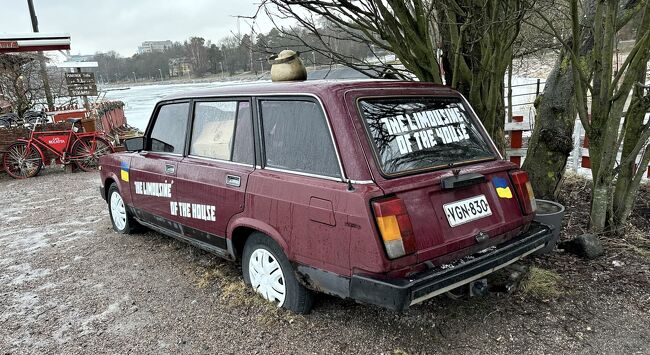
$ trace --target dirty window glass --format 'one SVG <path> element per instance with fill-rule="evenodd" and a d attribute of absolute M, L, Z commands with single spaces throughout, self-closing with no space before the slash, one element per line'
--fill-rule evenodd
<path fill-rule="evenodd" d="M 187 127 L 187 123 L 189 107 L 189 103 L 178 103 L 165 105 L 161 107 L 155 120 L 154 126 L 150 135 L 151 141 L 151 152 L 166 152 L 170 153 L 183 154 Z"/>
<path fill-rule="evenodd" d="M 254 165 L 254 151 L 253 134 L 251 117 L 250 102 L 239 102 L 238 113 L 235 136 L 234 146 L 232 156 L 232 160 L 236 162 Z"/>
<path fill-rule="evenodd" d="M 361 113 L 367 124 L 380 166 L 384 173 L 393 174 L 422 169 L 452 166 L 456 164 L 476 160 L 496 158 L 486 139 L 482 134 L 479 127 L 470 116 L 459 98 L 422 97 L 362 99 L 359 104 Z"/>
<path fill-rule="evenodd" d="M 230 160 L 238 105 L 236 101 L 220 101 L 218 102 L 199 102 L 195 104 L 193 125 L 192 130 L 192 138 L 190 148 L 190 155 L 226 160 Z"/>
<path fill-rule="evenodd" d="M 313 101 L 285 100 L 268 100 L 261 103 L 266 159 L 266 164 L 270 167 L 340 178 L 340 171 L 334 148 L 325 117 L 319 105 Z"/>

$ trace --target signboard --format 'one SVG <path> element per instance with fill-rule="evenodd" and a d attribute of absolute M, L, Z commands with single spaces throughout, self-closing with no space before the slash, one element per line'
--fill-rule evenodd
<path fill-rule="evenodd" d="M 15 49 L 19 48 L 18 43 L 17 41 L 0 41 L 0 49 Z"/>
<path fill-rule="evenodd" d="M 78 85 L 70 85 L 68 86 L 68 90 L 69 96 L 97 96 L 98 93 L 96 84 L 82 84 Z"/>
<path fill-rule="evenodd" d="M 94 73 L 65 73 L 65 78 L 68 85 L 74 84 L 78 84 L 95 83 L 95 80 Z"/>
<path fill-rule="evenodd" d="M 66 82 L 68 86 L 68 90 L 69 96 L 97 96 L 97 88 L 94 73 L 65 73 Z"/>

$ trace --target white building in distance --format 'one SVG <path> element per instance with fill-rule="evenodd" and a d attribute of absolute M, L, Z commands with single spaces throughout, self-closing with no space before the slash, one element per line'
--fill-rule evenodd
<path fill-rule="evenodd" d="M 141 54 L 145 53 L 162 52 L 166 49 L 172 47 L 172 41 L 168 40 L 163 41 L 148 41 L 142 42 L 141 46 L 138 47 L 138 53 Z"/>

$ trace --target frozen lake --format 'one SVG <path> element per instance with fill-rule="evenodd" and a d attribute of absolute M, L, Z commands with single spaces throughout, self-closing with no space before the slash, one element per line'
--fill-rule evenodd
<path fill-rule="evenodd" d="M 243 82 L 222 82 L 200 83 L 156 85 L 151 85 L 135 86 L 125 90 L 116 90 L 108 91 L 106 95 L 107 99 L 122 100 L 125 104 L 125 115 L 129 124 L 142 130 L 145 130 L 156 102 L 165 96 L 184 91 L 190 91 L 217 87 L 227 85 L 240 84 Z M 523 115 L 526 117 L 531 117 L 531 107 L 530 103 L 535 99 L 536 86 L 535 85 L 536 79 L 526 78 L 513 78 L 513 95 L 518 95 L 513 98 L 513 106 L 515 115 Z"/>
<path fill-rule="evenodd" d="M 213 82 L 211 83 L 170 84 L 166 85 L 153 85 L 135 86 L 125 90 L 113 90 L 106 93 L 106 99 L 122 100 L 125 104 L 125 115 L 129 124 L 142 130 L 145 130 L 154 107 L 157 102 L 164 97 L 178 92 L 198 90 L 202 89 L 234 84 L 234 82 Z"/>

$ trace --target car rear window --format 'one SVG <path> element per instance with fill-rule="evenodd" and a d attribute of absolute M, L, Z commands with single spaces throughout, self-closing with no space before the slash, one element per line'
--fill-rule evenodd
<path fill-rule="evenodd" d="M 359 107 L 367 126 L 377 159 L 384 174 L 391 175 L 420 170 L 452 166 L 472 161 L 494 159 L 495 155 L 488 141 L 482 134 L 478 125 L 467 111 L 460 98 L 424 97 L 385 97 L 363 99 L 359 100 Z"/>

